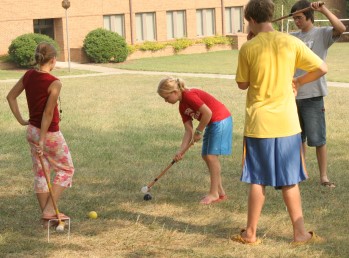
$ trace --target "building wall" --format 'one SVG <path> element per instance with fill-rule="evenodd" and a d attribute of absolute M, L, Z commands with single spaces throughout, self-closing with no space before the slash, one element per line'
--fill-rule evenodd
<path fill-rule="evenodd" d="M 34 32 L 33 23 L 33 19 L 54 19 L 54 27 L 55 39 L 59 44 L 61 48 L 61 54 L 58 60 L 67 60 L 67 47 L 66 12 L 68 17 L 68 21 L 69 47 L 71 51 L 71 60 L 79 61 L 82 57 L 81 50 L 85 36 L 94 29 L 103 27 L 103 15 L 120 14 L 124 14 L 125 20 L 125 38 L 128 44 L 135 43 L 135 14 L 141 12 L 156 12 L 156 37 L 157 41 L 167 41 L 166 20 L 166 11 L 182 10 L 186 10 L 187 28 L 187 38 L 196 38 L 196 10 L 204 8 L 215 8 L 215 14 L 216 34 L 221 36 L 223 32 L 222 17 L 222 4 L 225 6 L 242 6 L 246 4 L 248 0 L 187 0 L 183 1 L 173 0 L 149 0 L 145 1 L 141 0 L 76 0 L 70 0 L 71 5 L 67 12 L 62 6 L 62 0 L 56 0 L 45 1 L 39 0 L 1 0 L 0 9 L 0 55 L 6 54 L 9 46 L 14 39 L 22 34 Z M 132 10 L 130 10 L 130 4 L 132 4 Z"/>

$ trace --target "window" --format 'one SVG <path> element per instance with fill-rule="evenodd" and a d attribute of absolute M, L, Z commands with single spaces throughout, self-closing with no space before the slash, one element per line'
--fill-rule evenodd
<path fill-rule="evenodd" d="M 215 35 L 215 14 L 214 9 L 201 9 L 196 11 L 197 25 L 197 36 L 210 36 Z"/>
<path fill-rule="evenodd" d="M 225 27 L 226 31 L 224 32 L 227 34 L 233 34 L 244 31 L 243 30 L 243 22 L 242 11 L 242 7 L 229 7 L 225 8 Z"/>
<path fill-rule="evenodd" d="M 46 35 L 53 39 L 54 39 L 54 20 L 52 19 L 36 19 L 34 20 L 33 21 L 34 33 L 36 33 Z"/>
<path fill-rule="evenodd" d="M 156 34 L 155 23 L 156 25 L 155 18 L 155 13 L 137 13 L 136 16 L 136 41 L 155 41 L 156 39 Z"/>
<path fill-rule="evenodd" d="M 118 15 L 109 15 L 103 16 L 104 28 L 113 32 L 115 32 L 124 37 L 125 36 L 124 27 L 124 15 L 120 15 L 120 14 Z"/>
<path fill-rule="evenodd" d="M 171 11 L 167 12 L 167 38 L 169 39 L 186 37 L 186 28 L 185 23 L 186 25 L 185 18 L 185 11 Z"/>

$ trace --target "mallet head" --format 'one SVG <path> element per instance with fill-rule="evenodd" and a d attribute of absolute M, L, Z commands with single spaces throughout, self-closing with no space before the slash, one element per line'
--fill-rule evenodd
<path fill-rule="evenodd" d="M 59 223 L 59 224 L 56 228 L 56 232 L 63 232 L 64 230 L 65 223 L 63 222 Z"/>
<path fill-rule="evenodd" d="M 141 188 L 141 192 L 146 194 L 148 191 L 149 190 L 148 186 L 144 186 Z"/>

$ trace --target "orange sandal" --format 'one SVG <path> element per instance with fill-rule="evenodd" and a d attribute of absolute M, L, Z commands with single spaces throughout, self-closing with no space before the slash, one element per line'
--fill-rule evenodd
<path fill-rule="evenodd" d="M 308 232 L 311 236 L 312 237 L 307 240 L 303 241 L 293 241 L 289 244 L 294 247 L 299 246 L 313 244 L 321 243 L 325 242 L 325 239 L 316 234 L 312 231 L 311 231 L 309 232 Z"/>
<path fill-rule="evenodd" d="M 242 237 L 242 233 L 246 231 L 245 229 L 242 229 L 240 233 L 240 234 L 233 236 L 231 238 L 232 241 L 237 242 L 239 243 L 253 246 L 258 245 L 262 243 L 262 240 L 258 238 L 257 238 L 255 242 L 249 242 Z"/>

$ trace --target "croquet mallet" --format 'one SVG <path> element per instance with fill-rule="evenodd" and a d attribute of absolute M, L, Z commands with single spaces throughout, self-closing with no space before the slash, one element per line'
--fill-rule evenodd
<path fill-rule="evenodd" d="M 65 223 L 62 219 L 61 221 L 60 215 L 54 196 L 52 189 L 52 185 L 51 185 L 49 177 L 46 169 L 42 158 L 42 154 L 38 154 L 39 159 L 42 167 L 49 190 L 49 191 L 53 206 L 55 210 L 58 222 L 58 226 L 56 227 L 56 231 L 59 232 L 65 231 L 64 230 Z"/>
<path fill-rule="evenodd" d="M 308 11 L 309 10 L 313 8 L 310 6 L 305 8 L 304 8 L 296 11 L 287 15 L 281 17 L 273 20 L 270 22 L 274 22 L 282 20 L 290 17 L 297 14 Z M 319 5 L 321 6 L 325 4 L 324 2 L 320 2 Z"/>
<path fill-rule="evenodd" d="M 173 159 L 171 163 L 158 175 L 155 179 L 146 186 L 142 187 L 141 191 L 144 193 L 147 193 L 156 182 L 172 167 L 172 165 L 176 163 L 177 162 Z M 194 142 L 192 140 L 184 150 L 183 150 L 181 154 L 184 155 L 187 150 L 193 145 L 194 145 Z"/>

